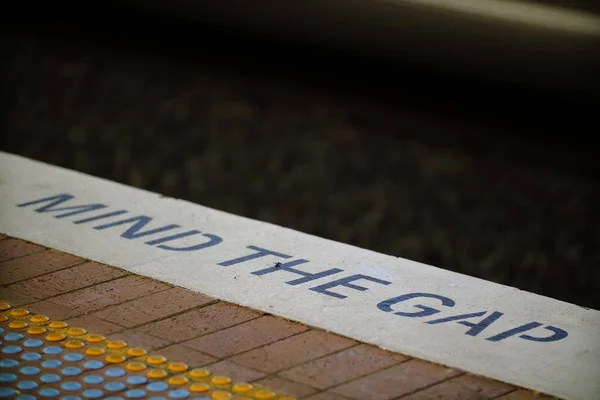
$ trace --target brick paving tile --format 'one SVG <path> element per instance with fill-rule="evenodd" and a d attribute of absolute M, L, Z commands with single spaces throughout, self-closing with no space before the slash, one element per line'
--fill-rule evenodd
<path fill-rule="evenodd" d="M 220 358 L 224 358 L 268 344 L 308 330 L 309 328 L 303 325 L 294 323 L 274 316 L 263 316 L 236 326 L 235 326 L 185 342 L 186 346 L 197 349 Z"/>
<path fill-rule="evenodd" d="M 294 381 L 304 383 L 322 389 L 326 389 L 354 379 L 358 377 L 387 367 L 408 360 L 408 357 L 380 349 L 374 346 L 364 344 L 360 344 L 331 355 L 311 361 L 279 373 L 280 376 L 285 377 Z"/>
<path fill-rule="evenodd" d="M 110 267 L 93 262 L 85 262 L 85 263 L 34 278 L 11 285 L 16 290 L 29 295 L 38 299 L 43 299 L 56 296 L 61 294 L 121 277 L 128 274 L 126 271 Z"/>
<path fill-rule="evenodd" d="M 175 287 L 167 290 L 142 297 L 114 306 L 108 307 L 95 314 L 101 318 L 129 328 L 167 317 L 171 315 L 215 301 L 214 299 L 205 295 L 180 288 Z"/>
<path fill-rule="evenodd" d="M 105 335 L 114 340 L 125 340 L 130 347 L 143 347 L 152 354 L 160 354 L 173 361 L 185 362 L 191 367 L 206 366 L 213 374 L 229 376 L 235 381 L 254 382 L 305 400 L 371 400 L 482 399 L 515 400 L 554 399 L 528 390 L 515 390 L 513 386 L 389 352 L 339 336 L 208 297 L 202 294 L 169 285 L 77 257 L 12 238 L 5 238 L 0 234 L 0 289 L 0 297 L 16 305 L 23 305 L 32 312 L 46 315 L 55 320 L 65 320 L 70 326 Z"/>
<path fill-rule="evenodd" d="M 530 390 L 520 389 L 505 395 L 496 398 L 495 400 L 552 400 L 556 398 L 538 393 Z"/>
<path fill-rule="evenodd" d="M 67 306 L 79 311 L 87 312 L 96 310 L 103 307 L 133 299 L 137 297 L 167 289 L 170 286 L 139 276 L 128 276 L 118 279 L 102 283 L 92 287 L 81 289 L 76 291 L 61 295 L 52 299 L 53 302 Z"/>
<path fill-rule="evenodd" d="M 14 306 L 18 306 L 34 302 L 37 300 L 30 296 L 15 290 L 13 288 L 6 286 L 0 286 L 0 300 L 9 301 Z"/>
<path fill-rule="evenodd" d="M 171 360 L 186 363 L 191 367 L 195 367 L 214 363 L 217 359 L 199 351 L 188 348 L 180 344 L 176 344 L 155 350 L 157 352 Z"/>
<path fill-rule="evenodd" d="M 220 302 L 215 304 L 192 310 L 186 312 L 170 318 L 148 324 L 138 328 L 143 331 L 159 337 L 166 338 L 175 343 L 181 342 L 201 335 L 214 332 L 258 317 L 260 314 L 252 310 L 231 304 Z"/>
<path fill-rule="evenodd" d="M 262 378 L 266 375 L 261 372 L 238 364 L 228 360 L 224 360 L 205 366 L 210 370 L 213 375 L 224 375 L 230 377 L 233 381 L 238 381 L 251 382 Z"/>
<path fill-rule="evenodd" d="M 110 335 L 110 339 L 115 340 L 122 340 L 126 342 L 131 347 L 141 347 L 149 351 L 155 352 L 156 349 L 162 348 L 171 344 L 172 343 L 167 340 L 150 335 L 140 331 L 137 329 L 131 329 L 115 333 Z"/>
<path fill-rule="evenodd" d="M 53 250 L 47 250 L 40 253 L 31 254 L 5 262 L 0 264 L 0 282 L 5 285 L 28 279 L 45 274 L 76 265 L 85 261 L 81 258 Z"/>
<path fill-rule="evenodd" d="M 30 254 L 42 252 L 46 249 L 41 246 L 18 239 L 9 238 L 0 242 L 0 262 L 4 262 L 10 260 L 22 257 Z"/>
<path fill-rule="evenodd" d="M 77 327 L 81 327 L 86 329 L 90 333 L 106 335 L 110 335 L 123 329 L 123 328 L 119 326 L 101 319 L 92 315 L 82 315 L 77 317 L 65 320 L 70 326 Z"/>
<path fill-rule="evenodd" d="M 304 400 L 349 400 L 348 398 L 337 394 L 330 391 L 326 391 L 328 392 L 323 392 L 304 398 Z"/>
<path fill-rule="evenodd" d="M 411 360 L 342 385 L 333 389 L 334 392 L 354 399 L 386 400 L 395 398 L 401 396 L 460 374 L 458 371 L 422 361 L 413 359 Z"/>
<path fill-rule="evenodd" d="M 412 400 L 445 399 L 450 400 L 485 400 L 497 397 L 510 392 L 516 389 L 512 386 L 507 384 L 492 380 L 471 375 L 461 375 L 439 384 L 404 397 L 401 399 Z"/>
<path fill-rule="evenodd" d="M 72 308 L 67 305 L 56 304 L 50 300 L 44 300 L 29 304 L 25 307 L 36 314 L 43 314 L 49 317 L 53 320 L 64 320 L 72 318 L 83 314 L 83 312 Z"/>
<path fill-rule="evenodd" d="M 276 376 L 269 376 L 255 382 L 255 383 L 263 385 L 285 393 L 288 395 L 296 397 L 304 397 L 318 392 L 318 389 L 310 386 L 295 382 Z"/>
<path fill-rule="evenodd" d="M 316 358 L 321 357 L 346 348 L 357 343 L 353 340 L 349 339 L 321 331 L 311 330 L 265 346 L 235 356 L 231 359 L 240 364 L 268 373 L 273 373 Z"/>

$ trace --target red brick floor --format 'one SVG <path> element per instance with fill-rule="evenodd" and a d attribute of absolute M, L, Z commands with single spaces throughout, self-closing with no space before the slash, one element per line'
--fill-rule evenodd
<path fill-rule="evenodd" d="M 64 348 L 73 343 L 84 346 L 76 351 L 90 357 L 84 350 L 93 348 L 89 334 L 101 334 L 107 337 L 100 347 L 113 352 L 108 345 L 119 339 L 128 346 L 114 354 L 116 363 L 111 367 L 128 365 L 117 357 L 127 358 L 127 362 L 140 361 L 150 367 L 150 360 L 143 357 L 133 358 L 125 350 L 140 347 L 154 355 L 164 356 L 171 362 L 185 363 L 190 368 L 206 367 L 214 377 L 228 376 L 233 382 L 211 383 L 209 394 L 213 399 L 244 398 L 290 398 L 283 395 L 312 400 L 457 399 L 486 399 L 523 400 L 543 397 L 530 391 L 395 353 L 293 322 L 130 273 L 120 269 L 103 265 L 0 234 L 0 297 L 14 307 L 3 312 L 10 319 L 0 323 L 5 334 L 22 332 L 26 341 L 28 335 L 26 327 L 12 329 L 7 324 L 15 319 L 26 321 L 29 316 L 16 318 L 9 313 L 17 307 L 48 316 L 52 321 L 63 320 L 71 327 L 81 327 L 88 331 L 87 336 L 73 336 L 64 328 L 56 330 L 68 336 L 55 344 Z M 169 379 L 184 388 L 194 383 L 194 376 L 188 370 L 181 376 L 167 368 Z M 228 395 L 236 382 L 247 382 L 254 386 L 248 397 Z M 113 387 L 124 387 L 117 395 L 129 394 L 130 385 L 122 377 L 123 383 L 114 378 Z M 17 374 L 18 378 L 5 389 L 23 392 L 18 386 L 20 381 L 34 379 Z M 85 371 L 74 380 L 85 385 L 95 371 Z M 35 390 L 61 388 L 59 383 L 41 383 Z M 2 373 L 10 375 L 9 368 L 2 368 Z M 104 365 L 99 371 L 108 371 L 109 365 Z M 9 342 L 3 339 L 3 351 Z M 48 321 L 37 325 L 47 327 Z M 26 361 L 33 366 L 37 361 Z"/>

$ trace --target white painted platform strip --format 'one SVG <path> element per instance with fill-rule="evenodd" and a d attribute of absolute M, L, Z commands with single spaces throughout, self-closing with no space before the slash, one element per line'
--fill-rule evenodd
<path fill-rule="evenodd" d="M 0 152 L 0 232 L 51 247 L 240 304 L 299 321 L 388 349 L 568 399 L 583 400 L 600 399 L 600 312 L 426 265 L 334 242 L 273 225 L 255 221 L 29 160 Z"/>

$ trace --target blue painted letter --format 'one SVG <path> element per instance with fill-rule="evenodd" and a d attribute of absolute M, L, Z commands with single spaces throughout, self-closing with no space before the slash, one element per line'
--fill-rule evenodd
<path fill-rule="evenodd" d="M 139 231 L 147 225 L 153 218 L 146 216 L 140 216 L 124 220 L 112 222 L 94 227 L 94 229 L 98 230 L 102 230 L 116 226 L 127 224 L 134 224 L 121 234 L 121 238 L 122 237 L 129 239 L 134 239 L 173 229 L 179 227 L 179 225 L 172 224 L 161 227 L 140 232 Z"/>
<path fill-rule="evenodd" d="M 505 339 L 512 336 L 534 329 L 543 325 L 538 322 L 531 322 L 520 326 L 501 333 L 491 337 L 487 338 L 488 341 L 497 342 Z M 553 332 L 552 336 L 540 337 L 536 337 L 524 334 L 519 336 L 521 338 L 527 340 L 541 342 L 548 342 L 557 341 L 563 339 L 568 336 L 567 332 L 561 329 L 549 325 L 543 328 Z"/>
<path fill-rule="evenodd" d="M 222 238 L 218 236 L 210 234 L 203 234 L 199 231 L 195 230 L 189 230 L 191 231 L 184 232 L 177 234 L 158 239 L 155 239 L 144 243 L 151 245 L 159 245 L 156 247 L 163 249 L 173 251 L 194 251 L 214 246 L 222 242 Z M 200 234 L 210 239 L 208 241 L 198 244 L 190 246 L 184 247 L 178 247 L 168 246 L 161 243 L 163 243 L 189 236 L 195 235 Z"/>
<path fill-rule="evenodd" d="M 455 304 L 454 300 L 443 296 L 427 293 L 411 293 L 392 298 L 381 302 L 376 306 L 381 310 L 387 312 L 393 311 L 391 306 L 404 301 L 414 298 L 431 298 L 440 300 L 443 306 L 448 307 L 453 307 Z M 423 310 L 422 311 L 409 313 L 407 312 L 394 312 L 395 315 L 410 317 L 424 317 L 438 313 L 440 310 L 418 304 L 413 307 Z"/>
<path fill-rule="evenodd" d="M 250 249 L 257 251 L 248 255 L 237 258 L 230 260 L 221 262 L 216 265 L 219 265 L 225 267 L 252 260 L 270 255 L 282 258 L 287 259 L 291 258 L 291 256 L 281 253 L 273 251 L 259 247 L 250 245 L 246 247 Z"/>
<path fill-rule="evenodd" d="M 261 276 L 263 275 L 280 271 L 287 271 L 304 277 L 290 281 L 285 282 L 290 285 L 298 285 L 344 271 L 341 269 L 335 268 L 315 273 L 309 273 L 292 267 L 296 265 L 305 263 L 309 260 L 300 259 L 278 264 L 279 265 L 252 272 L 253 275 Z"/>
<path fill-rule="evenodd" d="M 466 321 L 461 321 L 457 323 L 461 324 L 465 326 L 472 327 L 465 333 L 472 336 L 477 335 L 486 328 L 503 315 L 503 313 L 495 311 L 491 314 L 478 323 L 474 323 Z M 425 322 L 428 324 L 436 324 L 467 319 L 471 318 L 478 317 L 485 315 L 488 311 L 483 311 L 475 313 L 458 315 L 434 320 Z"/>
<path fill-rule="evenodd" d="M 55 218 L 62 218 L 99 209 L 106 208 L 107 206 L 103 204 L 91 204 L 74 206 L 60 207 L 55 207 L 58 205 L 73 199 L 75 196 L 68 194 L 63 194 L 55 196 L 23 203 L 16 205 L 19 207 L 24 207 L 36 204 L 44 203 L 48 203 L 34 210 L 39 213 L 50 212 L 57 212 L 64 211 L 66 212 L 55 215 Z"/>
<path fill-rule="evenodd" d="M 388 285 L 392 283 L 391 282 L 360 274 L 356 274 L 308 289 L 316 292 L 328 295 L 334 297 L 342 299 L 346 298 L 347 296 L 334 292 L 327 290 L 338 286 L 342 286 L 356 290 L 360 291 L 364 291 L 369 290 L 362 286 L 357 285 L 350 283 L 361 279 L 366 280 L 384 285 Z"/>

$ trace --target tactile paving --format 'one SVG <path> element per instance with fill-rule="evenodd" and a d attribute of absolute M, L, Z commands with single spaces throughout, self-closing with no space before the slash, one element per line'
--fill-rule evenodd
<path fill-rule="evenodd" d="M 131 399 L 165 400 L 170 399 L 217 400 L 249 399 L 274 400 L 292 400 L 293 398 L 261 385 L 242 382 L 234 382 L 227 376 L 216 376 L 201 366 L 191 366 L 145 350 L 121 340 L 112 340 L 102 335 L 91 333 L 84 328 L 71 326 L 61 321 L 53 321 L 45 315 L 33 314 L 24 308 L 13 308 L 8 301 L 0 301 L 0 397 L 22 400 L 47 399 L 75 400 L 92 399 L 120 400 Z"/>

